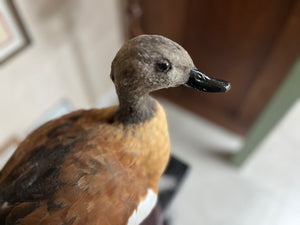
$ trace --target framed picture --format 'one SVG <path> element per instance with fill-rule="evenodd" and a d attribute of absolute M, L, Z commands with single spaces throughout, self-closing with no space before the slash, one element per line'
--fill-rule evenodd
<path fill-rule="evenodd" d="M 12 0 L 0 0 L 0 64 L 1 64 L 17 53 L 29 44 L 29 39 L 22 24 L 19 16 Z"/>

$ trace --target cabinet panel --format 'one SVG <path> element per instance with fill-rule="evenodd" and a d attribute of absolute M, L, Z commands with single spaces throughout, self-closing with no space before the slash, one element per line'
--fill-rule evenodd
<path fill-rule="evenodd" d="M 157 93 L 196 113 L 206 117 L 228 128 L 240 133 L 245 133 L 259 114 L 286 74 L 299 52 L 300 39 L 299 34 L 300 26 L 298 0 L 247 0 L 243 1 L 235 0 L 222 1 L 218 0 L 164 0 L 158 1 L 142 0 L 133 2 L 139 5 L 142 13 L 138 19 L 141 33 L 162 34 L 178 42 L 186 48 L 194 60 L 195 65 L 206 74 L 227 80 L 232 83 L 232 90 L 225 94 L 212 94 L 196 92 L 185 87 L 160 91 Z M 280 57 L 280 55 L 287 55 L 287 57 Z M 272 70 L 272 63 L 276 69 Z M 275 77 L 272 79 L 272 72 Z"/>

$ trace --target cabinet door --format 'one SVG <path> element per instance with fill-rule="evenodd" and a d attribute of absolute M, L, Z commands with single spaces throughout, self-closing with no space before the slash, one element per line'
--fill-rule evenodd
<path fill-rule="evenodd" d="M 158 1 L 148 0 L 134 1 L 129 1 L 131 7 L 140 9 L 138 15 L 132 10 L 131 18 L 133 35 L 141 33 L 160 34 L 179 42 L 191 54 L 195 64 L 200 70 L 208 75 L 224 79 L 230 81 L 232 85 L 231 91 L 225 94 L 214 94 L 199 92 L 183 87 L 160 91 L 156 93 L 186 108 L 232 130 L 243 134 L 248 130 L 285 76 L 298 55 L 300 50 L 300 1 L 294 0 L 230 0 L 226 1 L 214 0 L 162 0 Z"/>

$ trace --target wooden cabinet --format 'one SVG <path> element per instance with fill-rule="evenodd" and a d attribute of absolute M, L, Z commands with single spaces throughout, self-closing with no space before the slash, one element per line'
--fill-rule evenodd
<path fill-rule="evenodd" d="M 133 36 L 143 33 L 160 34 L 179 42 L 191 55 L 195 64 L 200 70 L 208 75 L 230 81 L 232 85 L 231 91 L 225 94 L 210 94 L 196 91 L 183 87 L 159 91 L 158 94 L 192 111 L 236 132 L 244 134 L 250 127 L 278 87 L 299 55 L 300 49 L 300 1 L 294 0 L 230 0 L 226 1 L 214 0 L 132 0 L 128 2 L 131 21 L 131 31 Z"/>

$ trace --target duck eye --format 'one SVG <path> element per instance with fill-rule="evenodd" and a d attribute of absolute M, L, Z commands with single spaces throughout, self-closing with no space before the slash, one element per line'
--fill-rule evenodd
<path fill-rule="evenodd" d="M 156 63 L 156 67 L 158 71 L 165 72 L 167 72 L 172 68 L 170 62 L 166 60 L 162 60 L 164 61 L 160 61 Z"/>

